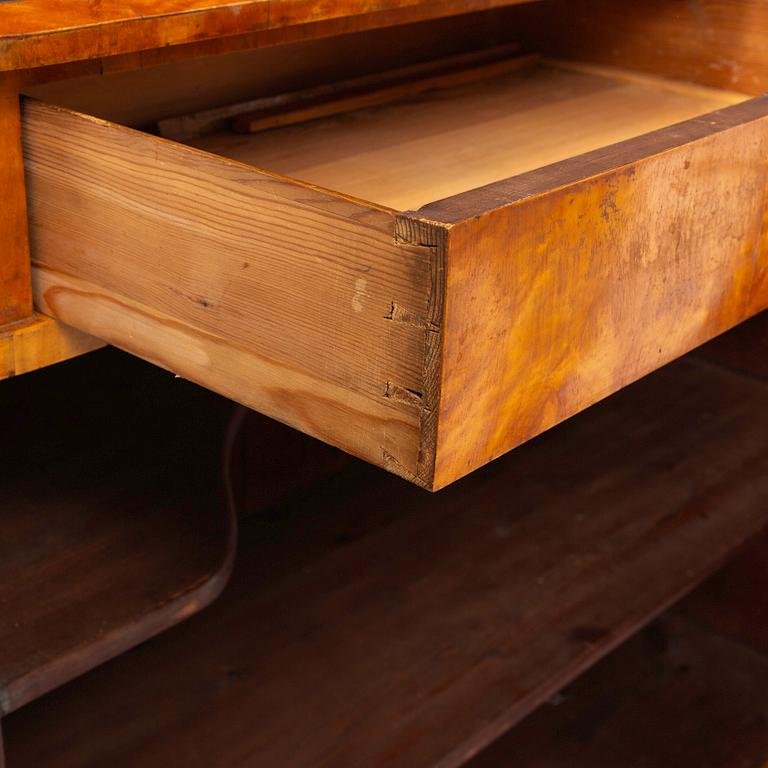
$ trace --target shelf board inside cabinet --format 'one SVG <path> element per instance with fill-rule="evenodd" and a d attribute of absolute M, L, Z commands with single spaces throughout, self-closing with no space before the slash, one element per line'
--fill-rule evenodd
<path fill-rule="evenodd" d="M 768 556 L 768 535 L 763 535 L 660 619 L 601 662 L 470 763 L 466 768 L 499 768 L 510 765 L 522 768 L 592 768 L 611 764 L 637 768 L 643 766 L 733 768 L 765 766 L 768 755 L 768 595 L 765 563 Z"/>
<path fill-rule="evenodd" d="M 728 637 L 690 621 L 673 611 L 643 631 L 515 728 L 475 760 L 467 764 L 467 768 L 595 768 L 603 766 L 685 768 L 761 768 L 768 758 L 768 657 Z M 751 593 L 752 600 L 759 599 L 756 592 Z"/>
<path fill-rule="evenodd" d="M 5 714 L 200 610 L 220 592 L 229 574 L 234 547 L 234 523 L 223 480 L 222 448 L 233 404 L 115 350 L 103 350 L 48 370 L 5 381 L 2 386 L 2 421 L 11 438 L 0 449 L 3 470 L 0 519 L 0 713 Z"/>
<path fill-rule="evenodd" d="M 768 381 L 768 312 L 763 312 L 741 324 L 733 331 L 720 336 L 704 346 L 697 349 L 694 354 L 723 366 Z"/>
<path fill-rule="evenodd" d="M 238 567 L 224 595 L 206 612 L 13 714 L 4 723 L 8 766 L 203 766 L 277 765 L 288 768 L 323 765 L 460 766 L 691 589 L 768 523 L 768 413 L 764 407 L 768 384 L 687 357 L 657 372 L 433 496 L 381 471 L 356 462 L 318 483 L 313 493 L 250 518 L 242 529 Z"/>
<path fill-rule="evenodd" d="M 232 115 L 234 127 L 279 125 L 294 119 L 300 122 L 244 134 L 227 128 L 194 138 L 176 134 L 186 144 L 398 210 L 416 210 L 426 204 L 665 127 L 748 99 L 746 95 L 608 68 L 520 56 L 444 76 L 448 85 L 440 88 L 430 72 L 432 90 L 392 99 L 390 104 L 360 108 L 378 93 L 364 90 L 355 109 L 353 96 L 335 98 L 348 109 L 328 117 L 308 119 L 336 106 L 334 101 L 308 106 L 298 97 L 293 119 L 289 110 L 276 110 L 270 101 L 261 114 L 253 112 L 253 104 L 243 104 L 244 116 Z M 474 72 L 493 71 L 506 64 L 507 72 L 482 79 L 469 77 Z M 410 80 L 406 85 L 413 89 L 419 84 Z M 206 123 L 204 116 L 196 116 L 197 123 Z M 401 85 L 388 89 L 398 93 Z"/>

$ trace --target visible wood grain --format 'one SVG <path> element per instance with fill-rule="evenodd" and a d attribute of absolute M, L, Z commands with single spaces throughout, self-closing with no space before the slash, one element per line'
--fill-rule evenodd
<path fill-rule="evenodd" d="M 424 221 L 448 227 L 444 344 L 435 487 L 441 487 L 736 324 L 768 303 L 768 293 L 757 279 L 768 259 L 763 230 L 768 182 L 768 99 L 761 98 L 430 205 L 417 212 Z"/>
<path fill-rule="evenodd" d="M 25 179 L 20 130 L 19 79 L 13 76 L 0 74 L 0 193 L 2 197 L 0 204 L 0 380 L 70 358 L 101 346 L 101 342 L 35 313 L 33 309 Z"/>
<path fill-rule="evenodd" d="M 768 759 L 768 658 L 670 613 L 622 647 L 512 731 L 479 758 L 468 763 L 466 768 L 652 768 L 762 768 Z"/>
<path fill-rule="evenodd" d="M 0 328 L 0 380 L 13 376 L 33 371 L 43 367 L 75 357 L 103 346 L 103 342 L 59 323 L 51 318 L 37 314 L 31 320 Z"/>
<path fill-rule="evenodd" d="M 24 171 L 20 135 L 19 89 L 15 78 L 0 75 L 0 189 L 2 193 L 2 204 L 0 208 L 0 327 L 6 324 L 30 318 L 33 312 L 31 291 L 26 202 L 24 183 Z"/>
<path fill-rule="evenodd" d="M 92 59 L 253 33 L 263 29 L 276 29 L 336 19 L 341 20 L 368 15 L 379 15 L 381 25 L 402 22 L 402 12 L 411 11 L 409 21 L 437 17 L 515 3 L 524 0 L 464 0 L 443 4 L 422 0 L 347 0 L 319 5 L 305 0 L 242 0 L 236 3 L 216 0 L 135 0 L 130 5 L 113 0 L 90 3 L 51 4 L 45 0 L 16 0 L 0 4 L 0 70 L 29 69 L 68 62 Z"/>
<path fill-rule="evenodd" d="M 610 70 L 581 71 L 552 62 L 518 72 L 423 95 L 416 100 L 400 100 L 389 106 L 373 108 L 248 136 L 225 131 L 190 140 L 190 144 L 215 153 L 400 210 L 414 210 L 426 204 L 625 140 L 745 100 L 745 96 L 650 78 L 630 80 L 624 73 Z"/>
<path fill-rule="evenodd" d="M 191 46 L 181 46 L 28 72 L 23 93 L 41 100 L 133 127 L 149 127 L 159 120 L 182 116 L 251 100 L 408 66 L 514 41 L 514 30 L 501 25 L 497 10 L 382 28 L 355 27 L 346 34 L 332 28 L 312 31 L 318 24 L 257 33 L 246 47 L 223 53 L 206 49 L 211 45 L 232 44 L 233 37 L 209 41 L 205 50 L 186 51 Z M 140 98 L 124 99 L 124 93 L 140 94 Z"/>
<path fill-rule="evenodd" d="M 423 91 L 424 78 L 439 75 L 448 77 L 468 67 L 477 67 L 519 55 L 519 45 L 513 44 L 439 58 L 350 78 L 320 84 L 293 91 L 281 92 L 237 103 L 231 103 L 196 113 L 178 116 L 158 121 L 158 131 L 161 136 L 182 142 L 193 137 L 229 128 L 231 119 L 255 113 L 262 118 L 268 113 L 275 119 L 288 118 L 299 109 L 316 108 L 327 103 L 338 104 L 339 99 L 362 92 L 367 93 L 376 88 L 380 89 L 402 83 Z M 392 101 L 392 96 L 386 96 L 381 103 Z M 332 50 L 341 47 L 335 40 Z"/>
<path fill-rule="evenodd" d="M 25 111 L 25 136 L 37 304 L 50 315 L 346 450 L 418 480 L 420 405 L 391 391 L 420 391 L 424 372 L 426 322 L 424 314 L 431 288 L 431 250 L 394 243 L 394 217 L 388 212 L 118 126 L 30 102 Z M 387 317 L 393 304 L 405 313 L 406 319 Z"/>
<path fill-rule="evenodd" d="M 383 105 L 396 101 L 412 99 L 431 91 L 437 91 L 492 78 L 531 66 L 538 60 L 535 55 L 509 57 L 483 64 L 468 64 L 463 57 L 461 62 L 446 62 L 446 72 L 427 73 L 395 72 L 377 82 L 343 82 L 338 84 L 333 94 L 297 94 L 282 104 L 255 105 L 243 114 L 235 116 L 230 123 L 234 131 L 241 133 L 251 133 Z"/>
<path fill-rule="evenodd" d="M 3 383 L 2 420 L 14 440 L 5 441 L 0 454 L 3 468 L 0 551 L 0 711 L 4 715 L 202 609 L 221 591 L 231 570 L 235 531 L 222 477 L 224 436 L 233 404 L 110 349 L 91 357 L 70 362 L 45 373 L 14 379 Z"/>
<path fill-rule="evenodd" d="M 638 383 L 440 494 L 430 496 L 394 477 L 360 465 L 319 486 L 311 496 L 248 522 L 244 527 L 238 568 L 229 590 L 206 613 L 6 719 L 8 760 L 15 768 L 79 766 L 245 766 L 449 767 L 460 765 L 695 584 L 768 522 L 768 411 L 764 407 L 768 385 L 703 364 L 683 360 Z"/>
<path fill-rule="evenodd" d="M 505 23 L 515 28 L 523 40 L 535 49 L 552 55 L 622 67 L 757 95 L 768 90 L 768 48 L 765 44 L 765 32 L 768 27 L 768 6 L 761 0 L 693 0 L 689 2 L 669 2 L 665 0 L 648 0 L 616 3 L 611 0 L 547 0 L 525 7 L 509 9 Z"/>
<path fill-rule="evenodd" d="M 38 306 L 74 327 L 132 352 L 423 485 L 438 489 L 749 316 L 768 303 L 765 194 L 768 187 L 768 99 L 754 100 L 434 202 L 398 217 L 380 203 L 414 203 L 416 193 L 428 199 L 517 170 L 499 158 L 536 165 L 637 132 L 637 120 L 628 120 L 617 135 L 612 118 L 647 100 L 656 125 L 740 97 L 633 76 L 546 66 L 529 75 L 500 77 L 375 111 L 363 110 L 339 118 L 243 137 L 251 154 L 232 152 L 231 136 L 206 136 L 196 144 L 268 166 L 268 172 L 40 103 L 29 102 L 24 123 Z M 488 162 L 471 162 L 478 175 L 466 177 L 467 152 L 459 153 L 452 114 L 471 115 L 468 148 L 480 147 Z M 545 133 L 561 92 L 570 100 L 576 83 L 586 96 L 570 103 L 568 125 Z M 331 182 L 341 193 L 370 196 L 370 204 L 311 186 Z M 507 142 L 506 151 L 480 138 L 477 126 Z M 487 120 L 478 119 L 477 96 L 491 99 Z M 494 130 L 505 113 L 522 131 Z M 366 141 L 376 146 L 370 170 L 362 161 Z M 403 145 L 416 154 L 414 163 L 397 161 Z M 531 152 L 512 152 L 510 137 Z M 300 182 L 272 174 L 275 170 L 300 177 Z M 577 137 L 564 150 L 561 136 Z"/>
<path fill-rule="evenodd" d="M 18 0 L 14 2 L 0 4 L 0 69 L 24 69 L 121 53 L 131 52 L 251 31 L 268 26 L 270 7 L 268 0 L 253 0 L 242 2 L 223 2 L 219 0 L 138 0 L 128 5 L 112 0 L 96 3 L 78 3 L 52 4 L 43 0 Z"/>

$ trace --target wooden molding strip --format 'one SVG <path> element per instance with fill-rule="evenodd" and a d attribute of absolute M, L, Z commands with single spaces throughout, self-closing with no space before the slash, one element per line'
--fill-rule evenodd
<path fill-rule="evenodd" d="M 271 103 L 256 104 L 247 114 L 239 115 L 232 120 L 232 128 L 238 133 L 251 133 L 272 128 L 289 125 L 415 97 L 427 91 L 443 89 L 490 78 L 532 66 L 537 60 L 536 54 L 503 59 L 489 63 L 472 66 L 459 62 L 446 62 L 445 71 L 428 74 L 421 72 L 396 71 L 389 73 L 389 78 L 371 78 L 370 83 L 362 79 L 344 82 L 326 88 L 325 92 L 300 92 L 286 95 L 282 103 Z M 436 69 L 441 62 L 436 62 Z"/>

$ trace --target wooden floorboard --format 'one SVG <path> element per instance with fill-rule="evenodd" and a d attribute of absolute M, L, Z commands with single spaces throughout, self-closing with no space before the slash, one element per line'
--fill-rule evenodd
<path fill-rule="evenodd" d="M 4 722 L 8 763 L 14 768 L 29 766 L 216 766 L 449 768 L 464 763 L 698 583 L 768 522 L 768 411 L 764 408 L 768 384 L 687 359 L 660 371 L 441 492 L 430 495 L 378 470 L 356 463 L 317 485 L 304 499 L 260 512 L 245 525 L 236 575 L 221 599 L 203 614 L 12 715 Z"/>

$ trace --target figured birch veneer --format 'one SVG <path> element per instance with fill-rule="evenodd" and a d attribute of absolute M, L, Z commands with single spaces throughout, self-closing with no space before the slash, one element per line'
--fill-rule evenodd
<path fill-rule="evenodd" d="M 217 134 L 197 140 L 206 152 L 62 109 L 28 101 L 23 118 L 36 300 L 42 311 L 428 487 L 438 489 L 757 312 L 768 304 L 768 255 L 763 231 L 768 185 L 768 98 L 740 102 L 741 95 L 611 70 L 548 64 L 504 76 L 415 96 L 411 100 L 251 135 Z"/>

